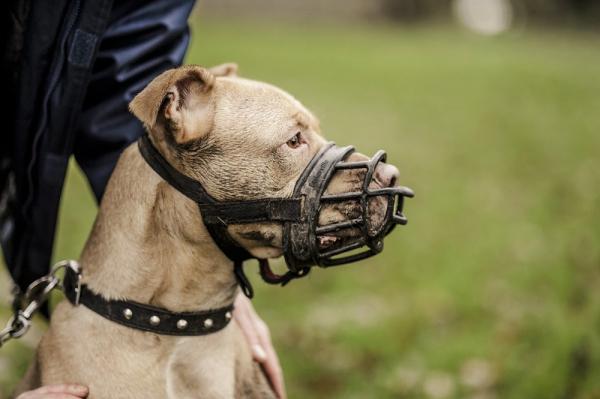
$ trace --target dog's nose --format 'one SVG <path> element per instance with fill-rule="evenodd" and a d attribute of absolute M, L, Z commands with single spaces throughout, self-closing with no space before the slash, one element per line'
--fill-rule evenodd
<path fill-rule="evenodd" d="M 395 186 L 396 183 L 399 177 L 399 172 L 397 168 L 393 165 L 381 162 L 377 166 L 375 170 L 372 182 L 377 182 L 382 188 Z M 352 162 L 357 162 L 366 161 L 370 159 L 363 154 L 354 152 L 345 161 Z"/>
<path fill-rule="evenodd" d="M 399 172 L 397 168 L 391 164 L 383 163 L 379 163 L 375 170 L 375 180 L 381 183 L 382 187 L 393 187 L 396 183 L 399 176 Z"/>

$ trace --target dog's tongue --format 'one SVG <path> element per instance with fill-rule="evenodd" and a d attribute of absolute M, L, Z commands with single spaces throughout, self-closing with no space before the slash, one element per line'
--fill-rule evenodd
<path fill-rule="evenodd" d="M 323 236 L 319 236 L 319 245 L 321 249 L 326 249 L 330 247 L 340 240 L 340 238 L 335 236 L 329 235 L 325 235 Z"/>
<path fill-rule="evenodd" d="M 356 241 L 361 237 L 360 230 L 356 228 L 351 228 L 345 229 L 328 234 L 318 236 L 318 241 L 319 249 L 324 250 L 331 250 Z"/>

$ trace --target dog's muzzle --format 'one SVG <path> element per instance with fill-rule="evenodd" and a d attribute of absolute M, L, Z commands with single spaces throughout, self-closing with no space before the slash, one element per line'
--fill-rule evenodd
<path fill-rule="evenodd" d="M 324 267 L 346 264 L 367 258 L 383 251 L 383 237 L 390 233 L 397 224 L 406 225 L 407 220 L 403 213 L 404 197 L 413 197 L 413 192 L 405 187 L 369 188 L 377 165 L 386 160 L 386 153 L 380 149 L 371 159 L 365 161 L 351 162 L 345 160 L 354 152 L 353 146 L 339 147 L 329 142 L 310 162 L 297 182 L 292 196 L 303 204 L 299 219 L 286 222 L 284 226 L 283 243 L 284 256 L 289 269 L 294 272 L 316 265 Z M 327 188 L 336 172 L 347 170 L 360 170 L 364 170 L 361 187 L 356 191 L 333 194 L 327 194 Z M 318 224 L 320 212 L 329 206 L 344 205 L 350 203 L 359 207 L 358 215 L 348 220 L 322 225 Z M 322 243 L 324 238 L 346 231 L 356 232 L 355 236 L 331 248 L 323 247 Z M 379 197 L 386 208 L 384 215 L 375 215 L 372 204 Z"/>
<path fill-rule="evenodd" d="M 286 284 L 291 279 L 306 275 L 312 266 L 330 267 L 350 263 L 370 257 L 382 251 L 384 237 L 392 231 L 397 224 L 406 225 L 407 220 L 403 213 L 404 197 L 413 197 L 413 191 L 406 187 L 372 187 L 373 176 L 378 165 L 386 160 L 386 153 L 380 150 L 370 160 L 353 162 L 347 160 L 354 151 L 353 146 L 339 147 L 330 141 L 311 160 L 297 181 L 291 198 L 267 198 L 243 201 L 218 201 L 209 195 L 199 182 L 181 173 L 169 164 L 153 145 L 148 136 L 144 134 L 139 141 L 139 148 L 145 160 L 158 174 L 175 188 L 198 204 L 205 225 L 218 246 L 234 262 L 237 279 L 247 296 L 252 296 L 252 289 L 241 268 L 242 262 L 253 257 L 232 238 L 227 230 L 227 225 L 263 222 L 283 223 L 283 253 L 289 271 L 284 276 L 278 276 L 271 271 L 266 260 L 260 260 L 262 277 L 266 282 Z M 336 172 L 355 170 L 363 178 L 359 190 L 332 194 L 327 190 Z M 352 204 L 352 217 L 347 220 L 321 225 L 319 221 L 320 213 L 331 206 L 343 207 Z M 331 237 L 344 236 L 348 238 L 336 240 L 332 245 L 322 245 Z"/>

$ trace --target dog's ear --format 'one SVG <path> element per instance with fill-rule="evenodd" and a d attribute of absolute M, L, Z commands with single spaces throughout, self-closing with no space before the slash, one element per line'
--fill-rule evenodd
<path fill-rule="evenodd" d="M 215 77 L 209 70 L 198 66 L 191 65 L 166 71 L 156 78 L 130 102 L 129 109 L 137 118 L 141 120 L 150 134 L 157 134 L 161 131 L 170 139 L 180 143 L 205 136 L 211 129 L 213 121 L 213 108 L 212 95 Z"/>
<path fill-rule="evenodd" d="M 238 65 L 235 63 L 225 63 L 209 68 L 209 70 L 214 76 L 219 77 L 223 77 L 221 76 L 228 77 L 237 76 L 238 70 Z"/>

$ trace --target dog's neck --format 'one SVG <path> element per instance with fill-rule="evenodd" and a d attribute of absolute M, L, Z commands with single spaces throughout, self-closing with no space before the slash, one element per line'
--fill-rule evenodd
<path fill-rule="evenodd" d="M 93 290 L 111 299 L 126 299 L 162 307 L 174 311 L 195 311 L 229 305 L 238 293 L 232 263 L 217 247 L 204 226 L 196 204 L 178 192 L 156 174 L 145 162 L 137 149 L 137 145 L 133 144 L 123 153 L 109 182 L 94 226 L 80 259 L 83 272 L 83 282 Z"/>

